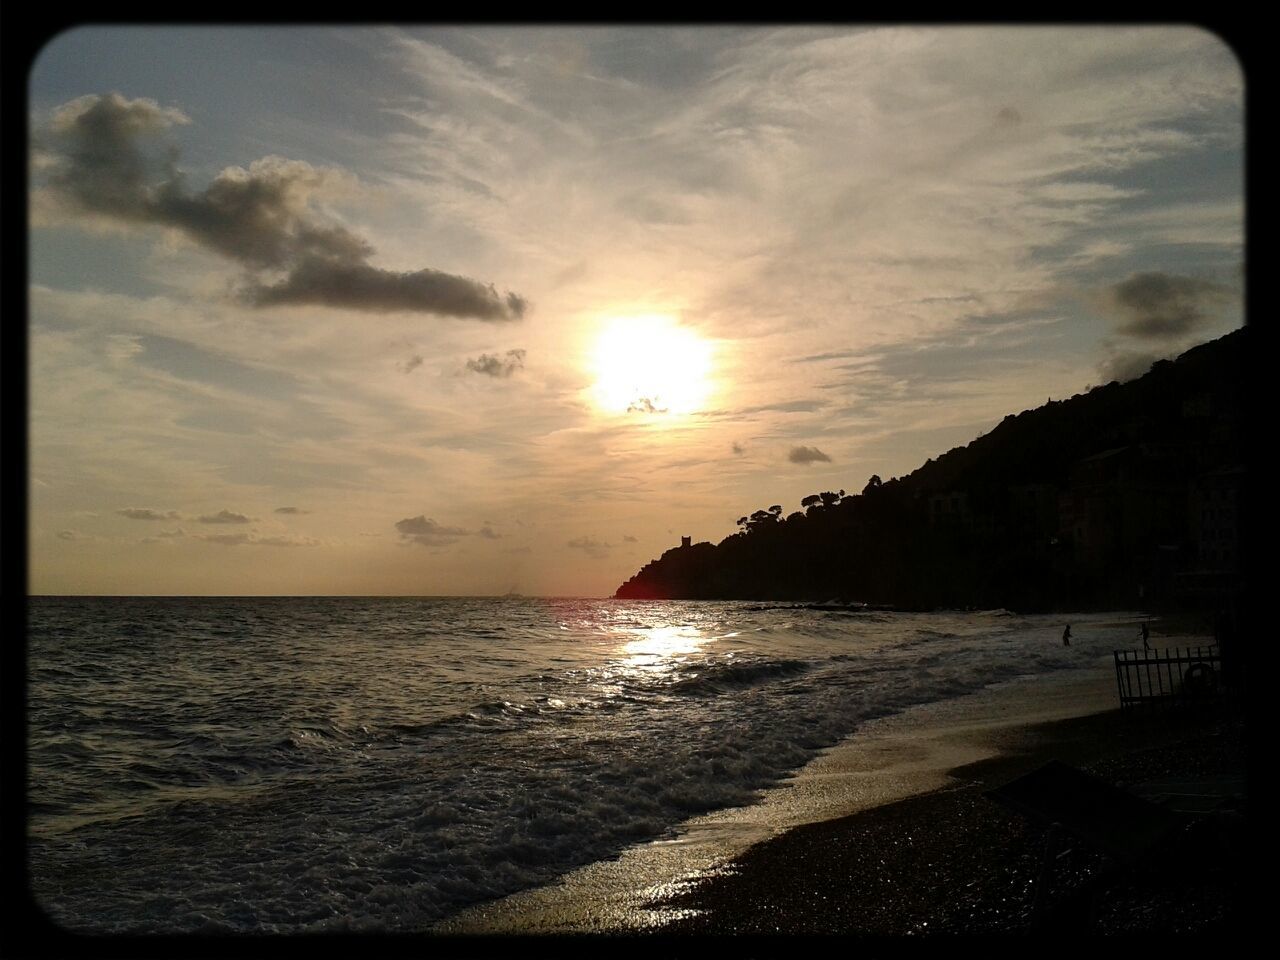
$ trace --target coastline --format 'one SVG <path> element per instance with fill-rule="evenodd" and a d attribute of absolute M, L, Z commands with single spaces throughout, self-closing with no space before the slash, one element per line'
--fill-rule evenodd
<path fill-rule="evenodd" d="M 1170 726 L 1139 730 L 1117 711 L 1114 673 L 1109 655 L 1086 668 L 1014 680 L 948 702 L 927 704 L 865 724 L 854 736 L 820 754 L 788 781 L 766 792 L 758 804 L 708 814 L 685 822 L 675 838 L 630 848 L 617 859 L 585 866 L 554 884 L 474 907 L 437 925 L 431 932 L 444 935 L 667 934 L 842 932 L 878 934 L 911 932 L 909 917 L 891 931 L 884 923 L 849 927 L 838 911 L 814 913 L 789 900 L 800 895 L 787 863 L 801 863 L 800 874 L 817 876 L 841 860 L 827 848 L 846 843 L 856 821 L 917 822 L 917 834 L 939 816 L 938 805 L 963 803 L 970 816 L 946 821 L 971 834 L 977 821 L 991 817 L 992 801 L 979 795 L 986 786 L 1038 765 L 1036 759 L 1051 753 L 1071 763 L 1161 743 L 1176 733 Z M 857 843 L 893 847 L 901 838 L 872 839 Z M 789 915 L 790 919 L 763 926 L 760 917 Z M 905 877 L 909 863 L 891 868 Z M 826 882 L 853 888 L 836 876 Z"/>
<path fill-rule="evenodd" d="M 1133 719 L 1111 711 L 1013 729 L 1001 753 L 951 770 L 954 785 L 836 819 L 801 826 L 755 846 L 715 876 L 700 879 L 663 903 L 679 916 L 656 932 L 667 935 L 834 935 L 895 938 L 945 935 L 1132 934 L 1236 934 L 1249 925 L 1248 829 L 1242 798 L 1231 812 L 1200 820 L 1196 834 L 1182 834 L 1133 870 L 1111 873 L 1106 858 L 1085 844 L 1068 840 L 1046 879 L 1042 872 L 1049 840 L 1048 828 L 1002 806 L 986 793 L 1056 758 L 1114 784 L 1136 789 L 1165 779 L 1245 786 L 1244 722 L 1230 713 Z M 1043 912 L 1036 905 L 1037 882 L 1045 887 Z M 1193 869 L 1183 869 L 1192 853 L 1198 858 Z M 1089 902 L 1090 883 L 1097 884 L 1097 898 Z"/>

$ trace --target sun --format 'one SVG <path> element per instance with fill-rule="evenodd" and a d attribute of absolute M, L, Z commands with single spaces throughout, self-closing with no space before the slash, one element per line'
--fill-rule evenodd
<path fill-rule="evenodd" d="M 660 315 L 614 317 L 604 324 L 597 338 L 592 356 L 593 371 L 596 378 L 593 394 L 597 407 L 605 412 L 618 414 L 633 413 L 660 415 L 684 415 L 701 409 L 711 392 L 712 344 L 689 329 L 681 326 L 671 317 Z"/>

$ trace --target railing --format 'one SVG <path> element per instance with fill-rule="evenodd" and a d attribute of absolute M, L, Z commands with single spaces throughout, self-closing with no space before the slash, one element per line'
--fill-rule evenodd
<path fill-rule="evenodd" d="M 1114 651 L 1115 669 L 1122 710 L 1193 707 L 1219 701 L 1227 694 L 1227 685 L 1223 682 L 1221 654 L 1216 644 L 1181 649 Z"/>

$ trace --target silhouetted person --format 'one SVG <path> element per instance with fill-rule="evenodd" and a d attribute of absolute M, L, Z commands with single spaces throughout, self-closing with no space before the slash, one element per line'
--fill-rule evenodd
<path fill-rule="evenodd" d="M 1065 646 L 1070 646 L 1071 629 L 1069 623 L 1065 627 L 1062 637 L 1064 647 Z"/>
<path fill-rule="evenodd" d="M 1149 651 L 1150 648 L 1149 643 L 1149 630 L 1148 623 L 1144 622 L 1141 627 L 1140 633 L 1143 644 L 1144 651 Z"/>

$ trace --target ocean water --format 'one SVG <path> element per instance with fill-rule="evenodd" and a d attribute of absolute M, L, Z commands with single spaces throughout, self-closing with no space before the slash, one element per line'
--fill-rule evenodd
<path fill-rule="evenodd" d="M 48 915 L 64 929 L 100 933 L 420 931 L 470 905 L 550 882 L 573 868 L 617 855 L 628 846 L 670 836 L 683 819 L 712 809 L 745 804 L 868 720 L 1021 676 L 1089 665 L 1115 648 L 1132 647 L 1135 628 L 1122 614 L 1072 616 L 1072 646 L 1061 645 L 1063 617 L 1021 616 L 1002 611 L 951 613 L 830 612 L 763 603 L 451 598 L 31 598 L 28 634 L 29 869 L 32 894 Z"/>

